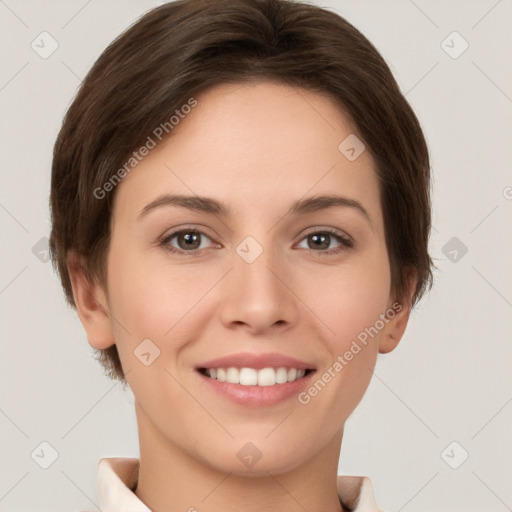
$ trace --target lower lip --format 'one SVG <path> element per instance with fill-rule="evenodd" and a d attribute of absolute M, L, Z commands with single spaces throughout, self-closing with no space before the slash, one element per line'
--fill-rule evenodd
<path fill-rule="evenodd" d="M 281 384 L 277 384 L 270 386 L 247 386 L 239 384 L 234 384 L 226 382 L 221 382 L 197 372 L 200 377 L 216 392 L 233 401 L 239 404 L 255 407 L 263 407 L 275 405 L 299 394 L 303 389 L 309 385 L 311 378 L 316 372 L 312 371 L 304 377 L 295 381 Z"/>

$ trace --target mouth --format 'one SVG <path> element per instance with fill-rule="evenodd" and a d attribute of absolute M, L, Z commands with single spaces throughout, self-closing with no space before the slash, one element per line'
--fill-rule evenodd
<path fill-rule="evenodd" d="M 245 386 L 255 386 L 264 387 L 284 384 L 297 381 L 305 377 L 314 371 L 313 369 L 300 369 L 292 367 L 268 367 L 259 369 L 248 367 L 236 368 L 238 367 L 218 367 L 216 368 L 198 368 L 198 372 L 211 379 L 232 384 L 239 384 Z"/>
<path fill-rule="evenodd" d="M 231 401 L 244 406 L 257 407 L 270 407 L 291 399 L 309 385 L 316 368 L 313 363 L 299 360 L 282 354 L 274 353 L 245 353 L 233 354 L 203 362 L 194 368 L 196 372 L 206 386 L 205 390 L 210 389 L 219 395 Z"/>

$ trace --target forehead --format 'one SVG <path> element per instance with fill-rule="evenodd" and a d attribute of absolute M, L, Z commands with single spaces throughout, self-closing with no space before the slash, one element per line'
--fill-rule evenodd
<path fill-rule="evenodd" d="M 379 189 L 373 159 L 368 151 L 363 151 L 357 159 L 349 160 L 343 150 L 343 141 L 356 136 L 354 126 L 339 104 L 326 95 L 270 81 L 252 83 L 218 85 L 195 97 L 197 104 L 188 114 L 183 114 L 169 136 L 157 145 L 120 183 L 116 192 L 114 214 L 135 217 L 146 204 L 162 193 L 175 193 L 213 197 L 229 205 L 231 211 L 249 214 L 252 209 L 271 211 L 281 204 L 291 204 L 294 200 L 306 196 L 338 193 L 358 200 L 364 199 L 367 208 L 375 219 L 380 217 Z"/>

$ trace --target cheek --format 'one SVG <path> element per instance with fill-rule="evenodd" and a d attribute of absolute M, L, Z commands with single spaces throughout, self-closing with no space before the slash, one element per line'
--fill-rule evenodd
<path fill-rule="evenodd" d="M 299 402 L 307 407 L 311 405 L 314 409 L 318 424 L 334 433 L 338 426 L 331 418 L 346 419 L 361 400 L 370 382 L 378 353 L 380 330 L 375 328 L 387 308 L 390 282 L 389 273 L 385 264 L 379 263 L 359 269 L 355 267 L 337 273 L 338 284 L 333 287 L 332 278 L 315 280 L 316 286 L 314 294 L 309 288 L 309 297 L 316 303 L 311 309 L 320 312 L 321 323 L 329 328 L 321 328 L 325 334 L 323 339 L 329 355 L 309 388 L 299 396 Z M 329 282 L 331 288 L 325 288 Z"/>
<path fill-rule="evenodd" d="M 372 254 L 366 258 L 362 258 L 355 264 L 323 269 L 315 274 L 314 286 L 304 286 L 302 293 L 307 299 L 308 304 L 328 328 L 327 331 L 332 349 L 339 353 L 354 339 L 367 328 L 373 326 L 381 314 L 385 313 L 389 301 L 390 285 L 390 273 L 386 252 L 381 250 Z"/>
<path fill-rule="evenodd" d="M 110 306 L 114 318 L 113 325 L 116 331 L 116 340 L 121 358 L 123 352 L 128 355 L 145 339 L 150 339 L 158 348 L 163 356 L 170 356 L 169 351 L 176 352 L 180 350 L 180 339 L 185 343 L 196 337 L 195 331 L 200 327 L 201 323 L 198 319 L 198 313 L 208 316 L 204 311 L 208 302 L 204 298 L 218 279 L 218 274 L 203 272 L 199 279 L 196 272 L 184 269 L 183 265 L 172 264 L 157 266 L 150 264 L 142 254 L 119 251 L 113 242 L 109 260 L 108 287 L 112 290 Z M 155 361 L 159 367 L 165 359 L 167 364 L 174 358 L 162 357 Z M 125 357 L 129 368 L 131 359 Z"/>

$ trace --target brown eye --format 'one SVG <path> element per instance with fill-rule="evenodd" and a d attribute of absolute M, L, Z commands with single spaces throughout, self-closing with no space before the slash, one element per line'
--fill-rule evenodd
<path fill-rule="evenodd" d="M 329 248 L 331 237 L 329 234 L 319 233 L 321 234 L 316 234 L 308 235 L 308 244 L 309 248 L 314 249 L 320 249 L 324 250 Z"/>
<path fill-rule="evenodd" d="M 198 249 L 200 245 L 201 240 L 201 235 L 196 232 L 182 232 L 176 235 L 179 247 L 182 249 Z"/>
<path fill-rule="evenodd" d="M 171 252 L 191 252 L 206 248 L 208 247 L 208 243 L 203 242 L 205 238 L 208 242 L 210 239 L 203 233 L 196 230 L 181 230 L 170 234 L 162 240 L 162 244 Z"/>
<path fill-rule="evenodd" d="M 302 240 L 307 240 L 307 247 L 301 246 L 311 250 L 319 254 L 325 255 L 338 253 L 348 249 L 354 246 L 353 240 L 346 235 L 336 232 L 338 231 L 325 230 L 308 233 Z"/>

